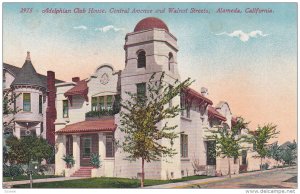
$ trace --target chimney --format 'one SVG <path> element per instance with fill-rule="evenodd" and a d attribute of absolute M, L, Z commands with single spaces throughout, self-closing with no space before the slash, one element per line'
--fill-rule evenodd
<path fill-rule="evenodd" d="M 204 87 L 201 87 L 201 94 L 205 97 L 209 96 L 208 95 L 208 89 Z"/>
<path fill-rule="evenodd" d="M 80 80 L 80 78 L 78 77 L 73 77 L 72 80 L 72 82 L 79 82 Z"/>
<path fill-rule="evenodd" d="M 54 123 L 56 119 L 56 113 L 55 100 L 56 96 L 55 79 L 55 73 L 52 71 L 47 71 L 47 100 L 46 119 L 46 138 L 51 145 L 54 145 L 55 143 L 55 127 Z"/>

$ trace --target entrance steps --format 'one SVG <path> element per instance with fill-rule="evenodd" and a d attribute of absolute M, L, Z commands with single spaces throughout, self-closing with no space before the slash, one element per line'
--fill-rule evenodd
<path fill-rule="evenodd" d="M 70 176 L 72 177 L 91 177 L 91 171 L 93 168 L 94 167 L 85 166 L 84 167 L 80 167 L 80 169 L 76 171 L 73 175 Z"/>

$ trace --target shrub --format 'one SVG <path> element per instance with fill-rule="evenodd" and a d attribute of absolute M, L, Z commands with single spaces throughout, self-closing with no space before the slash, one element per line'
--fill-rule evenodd
<path fill-rule="evenodd" d="M 6 177 L 12 177 L 12 179 L 17 176 L 23 175 L 24 173 L 24 171 L 21 165 L 19 165 L 13 164 L 9 166 L 5 164 L 3 164 L 3 176 Z"/>
<path fill-rule="evenodd" d="M 266 170 L 269 168 L 269 164 L 267 163 L 266 163 L 262 165 L 261 168 L 261 169 Z"/>
<path fill-rule="evenodd" d="M 73 167 L 73 166 L 75 163 L 75 161 L 72 155 L 64 155 L 62 159 L 65 161 L 67 168 L 69 168 Z"/>
<path fill-rule="evenodd" d="M 90 157 L 90 164 L 94 167 L 98 168 L 101 167 L 100 155 L 97 153 L 92 153 Z"/>

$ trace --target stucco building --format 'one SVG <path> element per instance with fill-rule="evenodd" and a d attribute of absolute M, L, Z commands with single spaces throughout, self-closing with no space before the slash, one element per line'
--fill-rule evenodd
<path fill-rule="evenodd" d="M 180 74 L 178 70 L 177 55 L 178 49 L 176 37 L 172 34 L 166 24 L 158 18 L 145 18 L 138 23 L 133 31 L 126 35 L 124 47 L 125 53 L 125 68 L 121 71 L 115 71 L 111 64 L 101 64 L 89 78 L 81 80 L 76 76 L 69 82 L 60 83 L 56 84 L 57 96 L 56 100 L 57 118 L 55 122 L 57 152 L 56 157 L 56 174 L 64 173 L 68 176 L 96 176 L 139 177 L 141 173 L 141 161 L 132 162 L 125 160 L 126 156 L 122 149 L 114 146 L 114 141 L 123 141 L 124 134 L 117 127 L 121 125 L 119 114 L 119 99 L 128 99 L 126 92 L 147 94 L 146 83 L 154 72 L 166 72 L 165 81 L 172 86 L 176 80 L 180 80 Z M 228 103 L 221 102 L 213 108 L 213 103 L 208 96 L 208 90 L 203 88 L 198 92 L 190 88 L 172 100 L 172 105 L 179 105 L 185 109 L 179 116 L 167 122 L 178 125 L 174 132 L 182 134 L 175 141 L 173 147 L 179 152 L 173 157 L 145 164 L 145 179 L 164 179 L 177 178 L 196 174 L 193 164 L 197 163 L 203 167 L 203 173 L 212 175 L 221 174 L 227 174 L 228 161 L 220 158 L 215 159 L 209 155 L 208 149 L 215 149 L 214 142 L 209 141 L 207 137 L 215 125 L 226 125 L 229 129 L 236 120 L 232 115 Z M 89 165 L 90 153 L 99 153 L 101 157 L 102 167 L 98 169 L 92 169 Z M 240 165 L 246 164 L 246 154 L 242 158 L 232 159 L 232 173 L 239 173 Z M 76 164 L 70 169 L 65 169 L 65 163 L 61 158 L 67 154 L 73 154 Z M 170 146 L 168 142 L 161 141 L 162 145 Z"/>

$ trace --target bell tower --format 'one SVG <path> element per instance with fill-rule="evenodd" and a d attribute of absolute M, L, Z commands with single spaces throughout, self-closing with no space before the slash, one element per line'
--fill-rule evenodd
<path fill-rule="evenodd" d="M 122 79 L 128 76 L 132 77 L 133 75 L 137 81 L 148 81 L 151 75 L 155 72 L 160 72 L 164 71 L 169 77 L 175 79 L 179 79 L 179 75 L 177 65 L 177 54 L 178 50 L 176 37 L 171 34 L 167 25 L 161 20 L 157 18 L 151 17 L 147 17 L 149 18 L 142 19 L 135 27 L 133 32 L 127 34 L 125 38 L 125 43 L 124 47 L 125 51 L 125 63 L 126 65 L 124 70 L 122 73 Z"/>
<path fill-rule="evenodd" d="M 121 74 L 121 95 L 123 100 L 127 100 L 129 97 L 125 92 L 137 93 L 137 91 L 145 91 L 147 96 L 146 85 L 153 73 L 158 73 L 155 77 L 154 81 L 158 80 L 161 72 L 165 72 L 164 82 L 170 86 L 174 85 L 175 81 L 180 79 L 177 64 L 177 54 L 178 50 L 176 37 L 171 34 L 167 25 L 162 20 L 152 17 L 151 17 L 140 20 L 135 27 L 133 32 L 126 34 L 124 47 L 125 53 L 125 68 Z M 171 158 L 162 158 L 161 160 L 145 164 L 145 174 L 147 178 L 152 179 L 181 178 L 181 165 L 180 154 L 176 154 L 176 155 Z M 115 164 L 115 175 L 121 175 L 125 177 L 138 177 L 141 171 L 140 166 L 140 161 L 131 162 L 119 164 Z M 180 126 L 180 116 L 159 123 L 159 127 L 163 127 L 166 122 L 168 122 L 170 126 Z M 180 139 L 178 138 L 174 140 L 173 149 L 180 153 Z M 124 134 L 117 129 L 115 133 L 115 138 L 120 140 L 121 143 L 124 139 Z M 126 154 L 120 150 L 115 155 L 116 160 L 126 158 Z M 172 105 L 175 106 L 180 104 L 180 98 L 178 96 L 172 99 Z M 170 147 L 170 142 L 163 139 L 160 143 L 165 146 Z M 180 132 L 180 128 L 178 127 L 174 130 L 175 134 Z M 118 127 L 122 123 L 117 123 Z"/>

